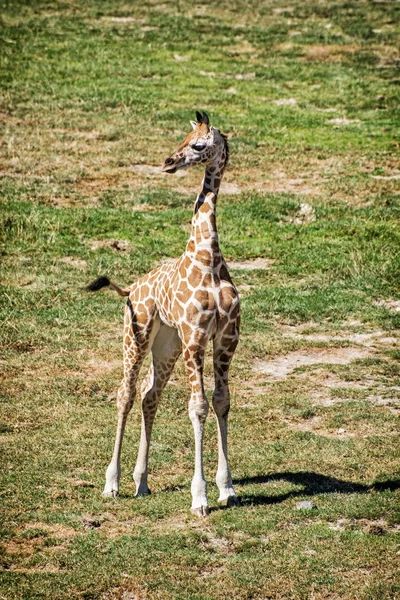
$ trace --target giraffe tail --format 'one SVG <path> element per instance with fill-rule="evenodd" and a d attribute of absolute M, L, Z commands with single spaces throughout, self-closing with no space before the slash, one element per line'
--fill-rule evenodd
<path fill-rule="evenodd" d="M 97 291 L 104 287 L 110 286 L 114 290 L 121 296 L 129 296 L 130 292 L 130 288 L 121 288 L 116 284 L 112 282 L 106 277 L 100 277 L 95 280 L 86 287 L 90 291 Z"/>

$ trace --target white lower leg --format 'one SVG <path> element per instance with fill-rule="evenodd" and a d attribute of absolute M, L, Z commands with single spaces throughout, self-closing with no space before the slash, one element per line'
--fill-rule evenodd
<path fill-rule="evenodd" d="M 231 475 L 228 463 L 227 438 L 228 430 L 228 414 L 224 416 L 217 416 L 218 428 L 218 466 L 216 478 L 216 482 L 220 493 L 218 500 L 218 502 L 224 505 L 234 505 L 238 503 L 236 494 L 233 487 Z"/>
<path fill-rule="evenodd" d="M 136 465 L 133 473 L 133 477 L 136 485 L 136 496 L 151 494 L 148 485 L 148 457 L 152 423 L 146 425 L 145 420 L 142 416 L 142 423 L 140 443 Z"/>
<path fill-rule="evenodd" d="M 193 425 L 195 441 L 195 471 L 191 486 L 192 502 L 192 512 L 201 516 L 203 516 L 209 513 L 207 494 L 207 485 L 204 477 L 203 464 L 203 445 L 204 425 L 207 415 L 208 409 L 208 405 L 205 405 L 200 411 L 195 409 L 190 409 L 190 417 Z"/>
<path fill-rule="evenodd" d="M 103 492 L 103 496 L 110 497 L 114 497 L 118 495 L 119 491 L 119 483 L 121 471 L 120 468 L 120 460 L 122 441 L 126 423 L 127 414 L 121 414 L 118 419 L 117 431 L 113 455 L 112 459 L 106 471 L 106 483 Z"/>

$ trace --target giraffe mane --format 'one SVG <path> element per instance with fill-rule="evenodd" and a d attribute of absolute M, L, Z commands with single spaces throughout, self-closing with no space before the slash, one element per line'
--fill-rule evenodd
<path fill-rule="evenodd" d="M 226 157 L 225 162 L 225 166 L 228 164 L 229 160 L 229 155 L 230 153 L 228 141 L 228 137 L 227 135 L 220 132 L 219 132 L 223 139 L 225 149 Z"/>

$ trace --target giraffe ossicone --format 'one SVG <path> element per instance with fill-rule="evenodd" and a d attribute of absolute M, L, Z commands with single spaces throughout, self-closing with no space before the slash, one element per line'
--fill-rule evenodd
<path fill-rule="evenodd" d="M 145 356 L 151 352 L 151 365 L 141 387 L 142 407 L 142 423 L 139 450 L 133 476 L 136 484 L 136 495 L 148 494 L 148 458 L 151 433 L 160 396 L 171 374 L 178 356 L 182 353 L 190 385 L 189 416 L 193 425 L 195 444 L 195 468 L 191 488 L 193 513 L 204 517 L 209 511 L 203 465 L 203 445 L 204 427 L 209 407 L 204 388 L 203 373 L 205 350 L 209 341 L 213 341 L 213 360 L 215 385 L 212 402 L 217 421 L 218 439 L 218 463 L 216 482 L 219 489 L 219 503 L 225 507 L 238 504 L 228 464 L 228 415 L 230 404 L 228 377 L 229 367 L 239 339 L 240 306 L 238 293 L 231 279 L 220 249 L 216 223 L 216 206 L 219 188 L 229 155 L 227 139 L 219 130 L 209 125 L 209 119 L 206 113 L 197 112 L 193 128 L 174 153 L 165 160 L 162 170 L 168 174 L 193 165 L 204 164 L 205 173 L 195 204 L 190 237 L 183 255 L 175 261 L 158 267 L 135 283 L 123 289 L 106 278 L 99 278 L 88 287 L 94 291 L 109 285 L 123 296 L 128 296 L 124 320 L 124 376 L 117 395 L 118 423 L 113 455 L 106 472 L 105 496 L 116 496 L 119 491 L 121 447 L 127 418 L 133 404 L 137 379 Z"/>

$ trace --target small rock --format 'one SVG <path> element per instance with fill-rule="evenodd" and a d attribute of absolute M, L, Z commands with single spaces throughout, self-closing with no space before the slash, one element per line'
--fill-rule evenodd
<path fill-rule="evenodd" d="M 317 509 L 317 507 L 313 501 L 308 501 L 304 500 L 306 501 L 300 501 L 296 503 L 296 509 L 299 510 L 313 510 Z"/>
<path fill-rule="evenodd" d="M 338 434 L 344 434 L 346 430 L 343 428 L 339 428 L 337 431 Z"/>

